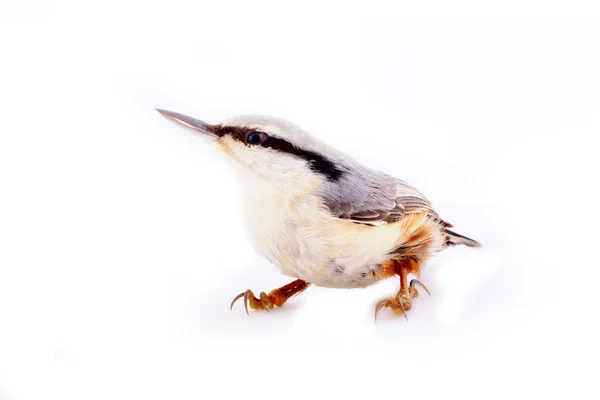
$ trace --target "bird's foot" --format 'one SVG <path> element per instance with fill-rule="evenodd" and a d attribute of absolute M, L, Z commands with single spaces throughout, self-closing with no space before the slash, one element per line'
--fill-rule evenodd
<path fill-rule="evenodd" d="M 406 313 L 408 311 L 412 308 L 412 299 L 418 297 L 419 293 L 415 286 L 419 286 L 425 290 L 430 296 L 430 293 L 423 283 L 413 278 L 408 287 L 401 288 L 397 295 L 393 297 L 379 301 L 376 306 L 375 311 L 375 321 L 377 318 L 378 314 L 383 307 L 389 307 L 396 314 L 402 314 L 408 320 Z"/>
<path fill-rule="evenodd" d="M 274 308 L 276 304 L 274 299 L 264 292 L 260 292 L 259 298 L 256 297 L 252 291 L 249 289 L 241 293 L 234 298 L 230 306 L 230 310 L 232 310 L 233 306 L 239 299 L 243 297 L 244 304 L 246 312 L 249 316 L 248 305 L 255 310 L 268 310 Z"/>
<path fill-rule="evenodd" d="M 246 290 L 235 297 L 231 303 L 230 310 L 239 299 L 243 298 L 246 313 L 249 315 L 248 305 L 249 307 L 255 310 L 264 310 L 268 311 L 276 307 L 281 307 L 287 300 L 295 295 L 300 293 L 308 287 L 309 283 L 301 280 L 297 280 L 280 288 L 274 290 L 269 293 L 261 292 L 258 299 L 250 289 Z"/>

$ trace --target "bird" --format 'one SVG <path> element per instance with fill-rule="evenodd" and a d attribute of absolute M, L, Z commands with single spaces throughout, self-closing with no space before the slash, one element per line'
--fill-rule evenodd
<path fill-rule="evenodd" d="M 303 292 L 311 285 L 329 288 L 363 288 L 387 278 L 399 277 L 400 287 L 395 295 L 381 300 L 375 306 L 375 322 L 382 308 L 388 308 L 397 315 L 406 317 L 421 289 L 430 295 L 428 288 L 418 278 L 424 264 L 432 255 L 451 246 L 479 247 L 480 243 L 450 229 L 454 226 L 443 220 L 421 192 L 406 182 L 363 165 L 343 152 L 336 150 L 298 126 L 286 120 L 266 115 L 241 115 L 213 124 L 175 112 L 156 108 L 164 117 L 199 132 L 215 144 L 233 163 L 241 182 L 242 218 L 251 244 L 256 252 L 278 268 L 281 273 L 295 280 L 285 286 L 257 295 L 250 288 L 235 296 L 230 305 L 230 311 L 238 300 L 243 299 L 245 311 L 249 315 L 248 307 L 254 310 L 269 310 L 284 305 L 290 298 Z"/>

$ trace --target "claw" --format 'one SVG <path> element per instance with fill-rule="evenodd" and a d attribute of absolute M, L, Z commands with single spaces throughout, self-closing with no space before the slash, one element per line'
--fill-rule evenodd
<path fill-rule="evenodd" d="M 249 296 L 253 296 L 252 291 L 248 290 L 246 291 L 241 293 L 234 298 L 230 306 L 230 312 L 237 301 L 238 300 L 243 297 L 244 299 L 244 306 L 247 314 L 249 317 L 248 304 L 249 300 Z"/>
<path fill-rule="evenodd" d="M 424 289 L 427 293 L 427 294 L 431 296 L 430 292 L 429 291 L 425 285 L 423 283 L 416 279 L 412 279 L 410 283 L 410 288 L 411 286 L 414 290 L 414 286 L 417 285 Z"/>
<path fill-rule="evenodd" d="M 254 295 L 252 293 L 249 289 L 245 292 L 244 297 L 244 304 L 245 310 L 248 316 L 249 316 L 248 305 L 249 301 L 249 297 Z"/>
<path fill-rule="evenodd" d="M 407 315 L 402 303 L 402 301 L 399 301 L 400 309 L 401 309 L 404 316 L 406 320 L 407 322 L 408 320 Z"/>
<path fill-rule="evenodd" d="M 383 299 L 377 303 L 374 315 L 375 322 L 377 321 L 377 317 L 380 310 L 385 306 L 388 301 L 387 299 Z"/>
<path fill-rule="evenodd" d="M 246 292 L 243 292 L 241 293 L 235 297 L 231 303 L 230 307 L 230 311 L 231 311 L 234 305 L 237 301 L 238 300 L 245 295 Z"/>

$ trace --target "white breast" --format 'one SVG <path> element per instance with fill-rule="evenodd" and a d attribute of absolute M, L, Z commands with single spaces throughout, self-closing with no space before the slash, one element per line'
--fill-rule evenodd
<path fill-rule="evenodd" d="M 399 233 L 393 225 L 374 227 L 361 225 L 332 217 L 321 204 L 318 198 L 309 192 L 299 193 L 278 190 L 258 178 L 247 175 L 243 178 L 244 221 L 251 244 L 257 252 L 280 269 L 282 273 L 288 276 L 305 280 L 319 286 L 334 287 L 364 287 L 375 281 L 371 271 L 388 259 L 391 251 L 397 246 Z"/>
<path fill-rule="evenodd" d="M 283 274 L 291 277 L 298 278 L 298 261 L 303 260 L 301 252 L 302 241 L 292 214 L 289 198 L 276 189 L 259 178 L 247 174 L 243 181 L 243 209 L 244 223 L 248 237 L 253 247 L 259 254 L 278 267 Z"/>

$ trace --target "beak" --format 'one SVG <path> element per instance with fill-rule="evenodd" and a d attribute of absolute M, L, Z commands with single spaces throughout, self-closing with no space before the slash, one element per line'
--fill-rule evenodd
<path fill-rule="evenodd" d="M 156 110 L 166 118 L 173 120 L 185 126 L 195 130 L 206 134 L 214 138 L 218 137 L 212 130 L 210 125 L 200 120 L 178 113 L 157 108 Z"/>

